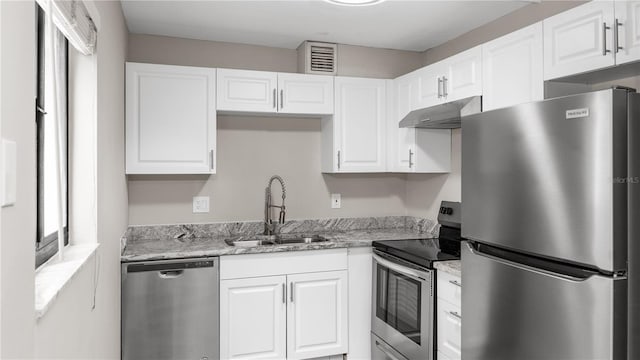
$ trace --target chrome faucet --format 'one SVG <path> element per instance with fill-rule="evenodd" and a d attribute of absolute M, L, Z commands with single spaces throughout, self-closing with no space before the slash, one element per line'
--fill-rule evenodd
<path fill-rule="evenodd" d="M 284 225 L 285 219 L 285 204 L 286 190 L 285 186 L 284 181 L 279 175 L 275 175 L 271 177 L 265 190 L 265 202 L 264 235 L 273 235 L 275 228 L 275 224 L 273 224 L 273 220 L 271 218 L 271 208 L 280 208 L 279 219 L 279 223 Z M 282 193 L 282 203 L 280 206 L 272 204 L 271 187 L 274 180 L 278 180 L 280 182 Z"/>

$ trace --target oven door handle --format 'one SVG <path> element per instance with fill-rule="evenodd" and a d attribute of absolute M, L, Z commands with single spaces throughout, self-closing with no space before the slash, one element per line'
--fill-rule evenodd
<path fill-rule="evenodd" d="M 373 258 L 376 262 L 388 268 L 413 279 L 419 281 L 424 282 L 429 276 L 429 274 L 425 272 L 416 270 L 408 267 L 403 266 L 392 261 L 386 259 L 374 253 Z"/>
<path fill-rule="evenodd" d="M 406 358 L 402 357 L 402 359 L 394 354 L 393 355 L 393 350 L 389 348 L 384 344 L 377 340 L 374 340 L 376 347 L 382 352 L 389 358 L 393 360 L 406 360 Z"/>

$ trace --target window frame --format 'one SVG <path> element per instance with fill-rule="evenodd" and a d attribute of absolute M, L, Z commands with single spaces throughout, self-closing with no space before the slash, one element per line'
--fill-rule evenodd
<path fill-rule="evenodd" d="M 43 191 L 44 181 L 43 161 L 44 157 L 44 117 L 47 112 L 44 108 L 45 92 L 45 68 L 46 64 L 45 55 L 45 12 L 40 6 L 36 6 L 36 59 L 37 63 L 36 72 L 36 87 L 37 91 L 35 102 L 36 143 L 37 205 L 35 251 L 36 249 L 35 267 L 37 268 L 46 262 L 58 252 L 58 236 L 57 231 L 44 237 L 44 195 Z M 66 116 L 66 142 L 65 146 L 66 156 L 66 192 L 64 196 L 67 223 L 64 228 L 64 241 L 65 247 L 69 242 L 69 169 L 69 64 L 69 41 L 65 39 L 65 68 L 66 92 L 65 96 Z"/>

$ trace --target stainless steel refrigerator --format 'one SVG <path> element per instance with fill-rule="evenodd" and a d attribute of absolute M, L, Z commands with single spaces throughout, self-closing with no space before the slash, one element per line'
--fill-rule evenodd
<path fill-rule="evenodd" d="M 462 236 L 469 240 L 462 249 L 462 360 L 623 359 L 640 359 L 639 303 L 640 295 L 639 243 L 640 210 L 640 95 L 624 89 L 610 89 L 514 106 L 464 117 L 462 123 Z"/>

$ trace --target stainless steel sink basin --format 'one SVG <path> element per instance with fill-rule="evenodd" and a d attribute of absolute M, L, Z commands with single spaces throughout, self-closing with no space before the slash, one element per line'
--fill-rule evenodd
<path fill-rule="evenodd" d="M 265 246 L 274 245 L 282 245 L 305 244 L 326 242 L 329 240 L 319 235 L 284 234 L 286 235 L 270 235 L 272 236 L 265 235 L 245 236 L 225 240 L 226 243 L 231 246 L 244 247 Z"/>

